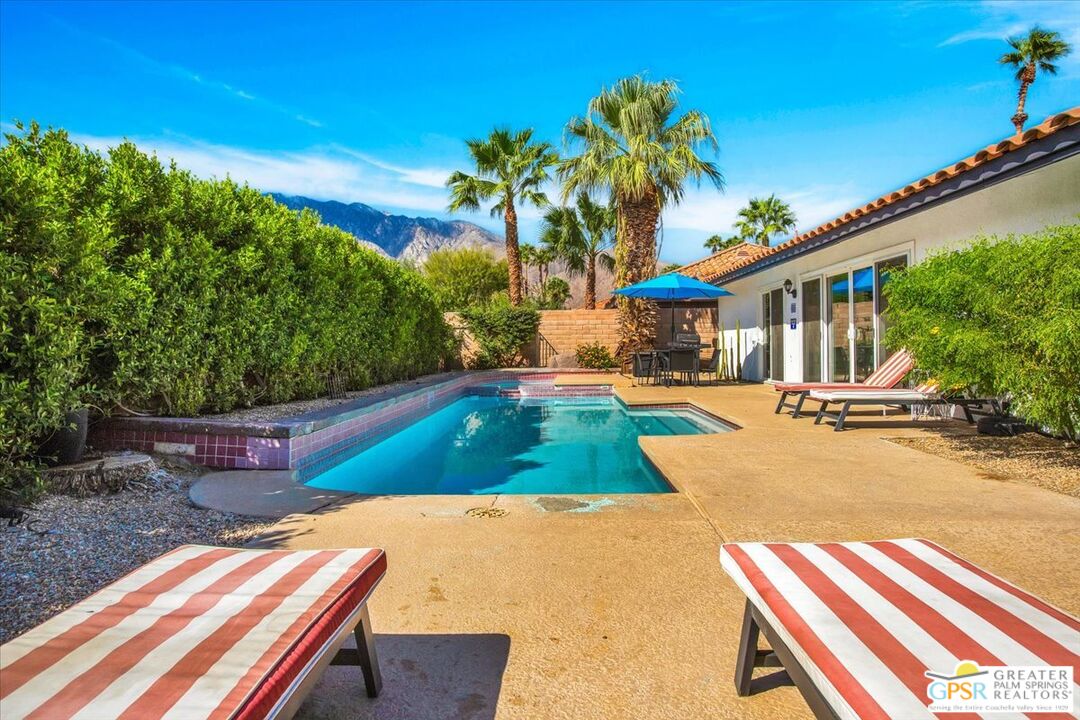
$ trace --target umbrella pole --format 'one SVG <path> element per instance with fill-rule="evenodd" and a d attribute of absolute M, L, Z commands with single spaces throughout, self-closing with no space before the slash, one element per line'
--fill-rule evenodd
<path fill-rule="evenodd" d="M 675 335 L 674 331 L 675 325 L 675 302 L 672 298 L 671 305 L 671 313 L 670 336 L 670 344 L 674 346 L 675 340 Z"/>

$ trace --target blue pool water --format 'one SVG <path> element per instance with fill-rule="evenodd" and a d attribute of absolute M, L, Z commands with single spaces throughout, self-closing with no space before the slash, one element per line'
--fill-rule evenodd
<path fill-rule="evenodd" d="M 674 410 L 632 411 L 613 398 L 549 398 L 524 400 L 487 396 L 466 396 L 409 426 L 311 479 L 308 484 L 319 488 L 370 494 L 547 494 L 660 493 L 673 491 L 640 452 L 637 440 L 640 435 L 682 435 L 721 432 L 731 429 L 690 411 Z"/>

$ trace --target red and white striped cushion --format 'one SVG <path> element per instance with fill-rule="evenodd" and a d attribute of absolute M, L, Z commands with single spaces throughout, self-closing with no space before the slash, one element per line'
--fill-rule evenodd
<path fill-rule="evenodd" d="M 891 388 L 898 384 L 914 367 L 914 360 L 906 350 L 900 350 L 893 354 L 873 373 L 862 383 L 831 383 L 813 382 L 791 383 L 774 383 L 774 390 L 782 392 L 803 392 L 813 390 L 838 390 L 868 388 Z"/>
<path fill-rule="evenodd" d="M 4 718 L 175 718 L 179 719 L 265 717 L 347 618 L 360 606 L 385 572 L 385 554 L 379 549 L 304 551 L 252 550 L 185 545 L 153 561 L 36 628 L 0 647 L 0 706 Z"/>
<path fill-rule="evenodd" d="M 729 543 L 721 548 L 721 564 L 782 639 L 841 718 L 929 718 L 925 671 L 951 671 L 960 660 L 971 660 L 981 665 L 1074 666 L 1074 677 L 1080 678 L 1080 621 L 926 540 L 900 540 L 842 543 Z M 951 713 L 947 717 L 979 717 Z M 992 718 L 1013 717 L 997 713 Z M 1039 713 L 1038 718 L 1056 717 Z"/>

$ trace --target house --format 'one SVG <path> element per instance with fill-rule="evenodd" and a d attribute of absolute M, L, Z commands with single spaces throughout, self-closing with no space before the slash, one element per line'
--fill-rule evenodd
<path fill-rule="evenodd" d="M 726 288 L 735 295 L 719 299 L 717 317 L 728 347 L 734 347 L 736 325 L 741 326 L 744 376 L 751 380 L 841 382 L 864 379 L 884 360 L 885 300 L 881 291 L 892 270 L 919 262 L 935 251 L 963 246 L 977 236 L 1033 232 L 1052 225 L 1077 222 L 1080 215 L 1080 106 L 1055 115 L 1023 133 L 1004 140 L 774 247 L 739 245 L 680 268 L 680 272 Z"/>

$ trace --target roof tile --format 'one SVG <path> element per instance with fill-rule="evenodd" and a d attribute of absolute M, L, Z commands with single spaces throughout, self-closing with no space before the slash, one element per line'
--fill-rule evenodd
<path fill-rule="evenodd" d="M 1016 149 L 1066 128 L 1080 123 L 1080 105 L 1049 117 L 1041 123 L 1024 132 L 988 146 L 968 157 L 876 199 L 835 219 L 828 221 L 809 231 L 800 234 L 778 245 L 771 247 L 743 243 L 687 265 L 678 271 L 709 283 L 753 263 L 766 256 L 774 254 L 844 225 L 875 210 L 908 197 L 988 162 Z"/>

